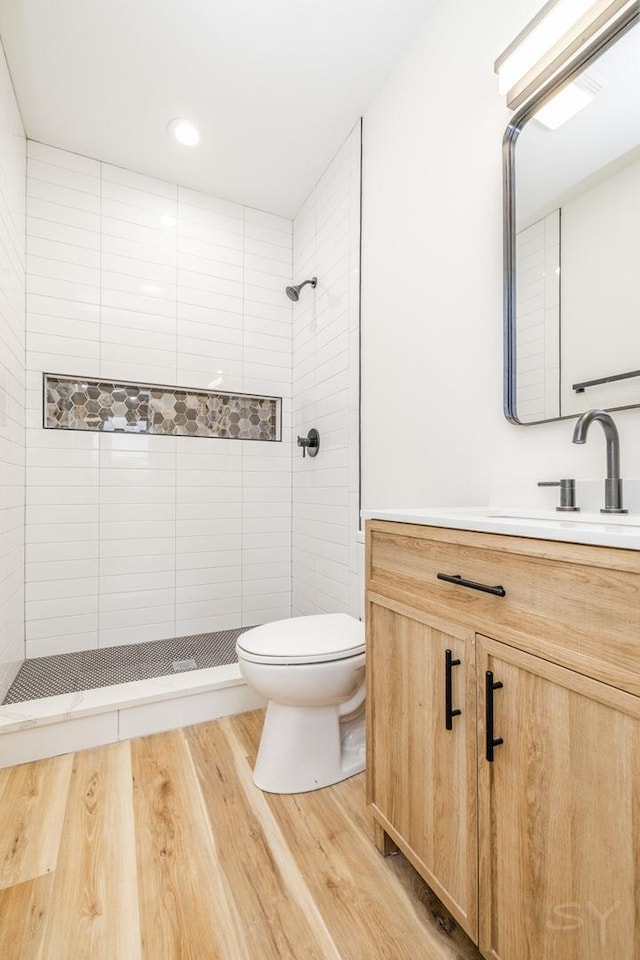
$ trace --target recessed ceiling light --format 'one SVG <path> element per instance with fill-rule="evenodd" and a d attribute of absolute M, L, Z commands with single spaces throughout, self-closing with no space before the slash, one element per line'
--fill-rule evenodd
<path fill-rule="evenodd" d="M 189 120 L 182 118 L 175 118 L 170 121 L 168 125 L 168 131 L 180 144 L 187 146 L 196 146 L 200 140 L 200 134 L 196 126 Z"/>

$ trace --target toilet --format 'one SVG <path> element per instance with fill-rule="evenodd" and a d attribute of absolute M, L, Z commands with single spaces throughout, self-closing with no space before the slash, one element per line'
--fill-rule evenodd
<path fill-rule="evenodd" d="M 312 791 L 338 782 L 361 772 L 365 767 L 364 670 L 365 653 L 364 624 L 345 614 L 322 614 L 272 622 L 249 630 L 239 637 L 236 648 L 241 674 L 249 686 L 269 702 L 254 771 L 254 783 L 265 792 L 284 794 Z"/>

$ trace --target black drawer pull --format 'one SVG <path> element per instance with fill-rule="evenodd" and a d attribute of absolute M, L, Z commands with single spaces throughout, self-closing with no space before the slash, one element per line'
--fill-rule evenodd
<path fill-rule="evenodd" d="M 437 579 L 483 592 L 502 597 L 506 596 L 506 591 L 503 586 L 499 585 L 495 586 L 491 586 L 464 579 L 459 575 L 449 575 L 438 572 Z"/>
<path fill-rule="evenodd" d="M 485 680 L 485 698 L 486 720 L 486 758 L 488 762 L 494 762 L 494 748 L 504 743 L 503 738 L 498 738 L 494 737 L 494 691 L 503 687 L 503 682 L 494 682 L 493 676 L 493 672 L 487 670 Z"/>
<path fill-rule="evenodd" d="M 445 652 L 445 726 L 447 730 L 453 730 L 453 718 L 462 714 L 461 709 L 453 709 L 452 702 L 452 668 L 461 664 L 461 659 L 453 659 L 453 655 L 452 650 L 448 649 Z"/>

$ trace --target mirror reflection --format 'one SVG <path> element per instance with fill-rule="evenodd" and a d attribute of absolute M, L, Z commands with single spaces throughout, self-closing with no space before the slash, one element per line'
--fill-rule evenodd
<path fill-rule="evenodd" d="M 521 422 L 535 422 L 579 414 L 593 407 L 612 409 L 640 403 L 640 28 L 637 24 L 600 55 L 526 123 L 515 144 L 515 300 L 512 319 L 516 332 L 515 377 L 516 417 Z"/>

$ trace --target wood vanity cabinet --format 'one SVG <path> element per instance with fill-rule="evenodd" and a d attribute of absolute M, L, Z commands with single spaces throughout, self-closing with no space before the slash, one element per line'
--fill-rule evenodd
<path fill-rule="evenodd" d="M 369 603 L 367 654 L 369 719 L 368 792 L 382 828 L 399 847 L 471 936 L 477 928 L 477 874 L 475 668 L 472 653 L 473 634 L 452 624 L 436 623 L 409 608 L 379 600 Z M 451 711 L 459 711 L 446 722 L 446 674 L 450 675 Z"/>
<path fill-rule="evenodd" d="M 378 521 L 367 522 L 367 695 L 368 739 L 367 789 L 376 825 L 376 844 L 385 853 L 398 846 L 478 945 L 484 957 L 502 960 L 636 960 L 640 955 L 640 552 Z M 505 596 L 478 591 L 436 578 L 439 573 L 505 589 Z"/>

